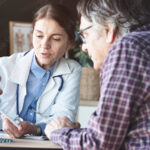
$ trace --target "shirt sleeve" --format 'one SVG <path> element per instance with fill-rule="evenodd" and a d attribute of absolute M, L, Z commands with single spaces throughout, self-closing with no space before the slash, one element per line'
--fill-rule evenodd
<path fill-rule="evenodd" d="M 101 149 L 102 150 L 118 150 L 122 145 L 128 132 L 131 121 L 135 119 L 134 115 L 135 116 L 137 112 L 139 103 L 141 103 L 140 100 L 144 95 L 143 91 L 144 83 L 140 82 L 143 80 L 143 72 L 145 72 L 144 62 L 145 60 L 144 56 L 138 48 L 132 43 L 121 41 L 123 42 L 118 43 L 111 48 L 105 60 L 101 71 L 101 75 L 100 80 L 101 84 L 100 97 L 98 106 L 95 112 L 91 116 L 88 123 L 88 128 L 84 129 L 79 129 L 65 128 L 51 132 L 51 141 L 61 146 L 66 150 L 83 150 L 81 149 L 87 150 L 92 149 L 97 150 Z"/>

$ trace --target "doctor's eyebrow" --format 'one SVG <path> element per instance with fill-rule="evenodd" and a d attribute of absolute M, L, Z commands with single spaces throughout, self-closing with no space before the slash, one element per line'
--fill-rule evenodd
<path fill-rule="evenodd" d="M 63 35 L 62 33 L 54 33 L 52 35 L 64 36 Z M 43 33 L 43 32 L 37 29 L 35 29 L 36 32 Z"/>

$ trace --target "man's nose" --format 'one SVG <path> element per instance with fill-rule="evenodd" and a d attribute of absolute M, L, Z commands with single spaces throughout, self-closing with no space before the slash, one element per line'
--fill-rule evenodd
<path fill-rule="evenodd" d="M 82 46 L 82 51 L 87 52 L 88 52 L 88 50 L 86 46 L 87 45 L 83 43 Z"/>

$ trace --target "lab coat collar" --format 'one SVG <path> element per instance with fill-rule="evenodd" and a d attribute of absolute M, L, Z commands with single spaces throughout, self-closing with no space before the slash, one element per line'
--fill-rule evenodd
<path fill-rule="evenodd" d="M 20 56 L 20 58 L 16 60 L 15 66 L 14 64 L 11 69 L 12 69 L 12 71 L 10 75 L 10 79 L 11 81 L 21 85 L 26 85 L 26 81 L 27 81 L 30 69 L 30 67 L 31 65 L 34 52 L 34 50 L 32 50 L 29 52 L 24 56 Z M 23 53 L 22 55 L 24 55 Z"/>
<path fill-rule="evenodd" d="M 62 57 L 60 60 L 56 61 L 56 63 L 52 76 L 53 77 L 66 74 L 70 74 L 71 72 L 70 68 L 68 64 L 65 60 L 66 59 Z"/>

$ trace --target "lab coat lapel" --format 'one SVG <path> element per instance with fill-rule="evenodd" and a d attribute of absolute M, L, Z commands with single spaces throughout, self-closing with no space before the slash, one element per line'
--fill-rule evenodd
<path fill-rule="evenodd" d="M 26 55 L 21 57 L 17 60 L 16 65 L 11 69 L 13 70 L 11 74 L 10 75 L 10 80 L 18 85 L 19 85 L 19 95 L 18 93 L 19 99 L 19 112 L 21 112 L 24 102 L 24 100 L 26 93 L 26 84 L 28 77 L 29 73 L 32 60 L 34 52 L 32 51 L 34 50 L 31 51 L 27 54 Z"/>
<path fill-rule="evenodd" d="M 54 67 L 53 77 L 57 77 L 56 76 L 67 74 L 72 72 L 71 71 L 68 64 L 63 57 L 59 60 L 61 61 L 58 61 L 55 68 Z"/>
<path fill-rule="evenodd" d="M 56 83 L 56 79 L 54 79 L 58 76 L 70 73 L 71 71 L 69 67 L 67 62 L 66 62 L 64 58 L 62 58 L 58 61 L 57 62 L 55 66 L 51 77 L 43 93 L 44 94 L 53 88 L 54 88 L 54 87 Z"/>
<path fill-rule="evenodd" d="M 52 103 L 54 99 L 57 92 L 57 90 L 55 90 L 54 86 L 57 86 L 54 84 L 56 84 L 53 78 L 51 78 L 48 83 L 44 91 L 40 97 L 37 103 L 37 111 L 42 113 L 46 111 L 44 110 L 48 110 L 47 109 Z"/>

